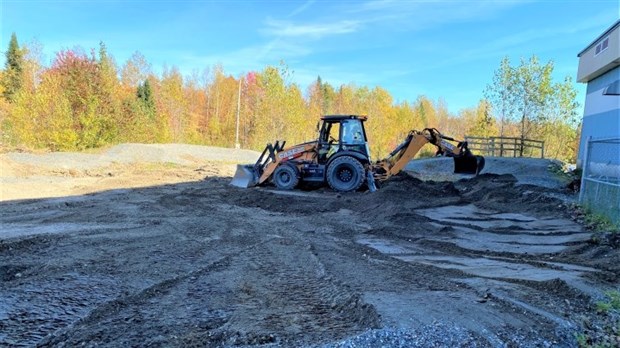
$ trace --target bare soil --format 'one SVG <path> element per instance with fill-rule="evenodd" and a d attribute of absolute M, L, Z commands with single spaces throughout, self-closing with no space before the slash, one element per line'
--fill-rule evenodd
<path fill-rule="evenodd" d="M 572 220 L 566 201 L 556 197 L 572 195 L 560 188 L 520 183 L 515 175 L 490 173 L 448 181 L 424 181 L 404 173 L 391 179 L 376 192 L 335 193 L 328 189 L 279 191 L 272 187 L 242 189 L 228 185 L 236 163 L 245 159 L 219 149 L 221 157 L 195 156 L 167 157 L 164 164 L 147 160 L 147 155 L 128 161 L 111 161 L 105 155 L 87 155 L 70 167 L 65 163 L 48 163 L 49 156 L 0 155 L 2 201 L 0 207 L 0 346 L 164 346 L 251 347 L 333 346 L 375 329 L 413 330 L 420 327 L 445 329 L 458 328 L 467 332 L 466 338 L 452 345 L 471 347 L 526 346 L 577 346 L 576 335 L 582 333 L 605 289 L 617 289 L 620 281 L 620 252 L 608 245 L 592 243 L 591 233 Z M 431 347 L 434 343 L 417 340 L 416 344 Z M 99 156 L 100 166 L 91 156 Z"/>

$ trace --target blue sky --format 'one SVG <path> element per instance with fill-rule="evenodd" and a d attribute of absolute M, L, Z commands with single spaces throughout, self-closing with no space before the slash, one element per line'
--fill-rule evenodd
<path fill-rule="evenodd" d="M 555 66 L 554 75 L 558 82 L 568 75 L 575 79 L 578 62 L 577 54 L 620 17 L 619 0 L 565 1 L 507 1 L 357 0 L 264 1 L 220 0 L 168 1 L 146 0 L 109 1 L 63 0 L 0 0 L 0 51 L 5 52 L 12 31 L 16 33 L 21 44 L 35 40 L 42 44 L 45 62 L 49 63 L 58 50 L 80 46 L 88 51 L 103 41 L 118 64 L 122 65 L 135 51 L 141 52 L 158 72 L 165 66 L 178 66 L 185 75 L 220 63 L 226 72 L 235 76 L 284 61 L 293 72 L 291 80 L 305 89 L 318 76 L 335 86 L 346 83 L 372 87 L 381 86 L 390 92 L 396 101 L 415 100 L 418 95 L 444 99 L 452 113 L 476 105 L 502 58 L 507 55 L 515 65 L 521 57 L 538 56 L 543 63 L 553 59 Z M 583 105 L 585 85 L 577 84 L 579 102 Z M 4 65 L 4 54 L 0 61 Z"/>

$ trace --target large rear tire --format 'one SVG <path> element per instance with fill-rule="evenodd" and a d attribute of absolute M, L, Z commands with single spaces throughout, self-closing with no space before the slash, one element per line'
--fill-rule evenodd
<path fill-rule="evenodd" d="M 343 192 L 350 192 L 359 189 L 364 181 L 365 177 L 365 170 L 362 164 L 356 159 L 350 156 L 343 156 L 335 159 L 329 166 L 326 173 L 328 184 L 333 190 Z"/>
<path fill-rule="evenodd" d="M 285 190 L 292 190 L 298 185 L 299 181 L 299 177 L 297 168 L 286 164 L 278 166 L 274 172 L 272 180 L 278 189 Z"/>

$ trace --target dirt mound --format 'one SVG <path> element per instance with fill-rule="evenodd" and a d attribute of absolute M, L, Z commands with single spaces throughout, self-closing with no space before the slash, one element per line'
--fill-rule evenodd
<path fill-rule="evenodd" d="M 400 198 L 404 195 L 411 197 L 418 195 L 428 197 L 440 197 L 446 195 L 454 195 L 459 193 L 451 182 L 423 181 L 410 175 L 405 172 L 402 172 L 397 175 L 392 177 L 381 186 L 381 190 L 379 192 L 379 196 L 383 196 L 394 195 L 394 197 Z M 378 199 L 385 198 L 387 197 L 381 197 Z"/>

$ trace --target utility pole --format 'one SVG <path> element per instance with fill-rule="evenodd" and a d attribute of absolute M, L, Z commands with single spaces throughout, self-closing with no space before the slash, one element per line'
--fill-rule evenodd
<path fill-rule="evenodd" d="M 239 137 L 239 125 L 240 107 L 241 87 L 241 86 L 243 78 L 242 76 L 239 78 L 238 95 L 237 111 L 236 116 L 236 127 L 235 144 L 235 148 L 238 149 L 240 148 Z"/>

